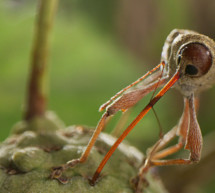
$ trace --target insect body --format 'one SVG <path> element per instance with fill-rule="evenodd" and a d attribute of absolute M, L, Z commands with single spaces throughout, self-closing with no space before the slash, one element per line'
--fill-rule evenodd
<path fill-rule="evenodd" d="M 151 167 L 158 166 L 180 164 L 189 164 L 199 161 L 201 156 L 202 142 L 202 137 L 200 128 L 197 120 L 196 113 L 198 106 L 198 96 L 200 92 L 212 86 L 215 82 L 215 43 L 213 40 L 206 36 L 190 30 L 173 30 L 166 39 L 163 49 L 161 59 L 161 63 L 136 81 L 119 92 L 108 101 L 100 107 L 100 110 L 106 110 L 101 118 L 87 147 L 80 158 L 72 160 L 62 166 L 54 168 L 52 175 L 52 178 L 59 179 L 63 171 L 79 163 L 83 163 L 87 158 L 99 134 L 103 129 L 106 123 L 107 119 L 120 110 L 124 111 L 133 106 L 147 94 L 159 87 L 163 87 L 156 96 L 153 97 L 148 104 L 125 130 L 108 152 L 100 164 L 91 181 L 91 184 L 95 184 L 102 170 L 106 163 L 118 146 L 128 134 L 162 96 L 173 86 L 180 91 L 184 98 L 184 111 L 178 124 L 168 132 L 148 151 L 144 165 L 140 169 L 135 181 L 136 181 L 136 192 L 141 192 L 145 174 Z M 183 147 L 190 151 L 190 156 L 185 159 L 171 159 L 169 160 L 163 159 L 168 155 L 175 153 Z M 166 148 L 166 146 L 171 140 L 177 136 L 179 137 L 178 144 Z M 129 89 L 141 81 L 141 83 L 134 90 Z"/>

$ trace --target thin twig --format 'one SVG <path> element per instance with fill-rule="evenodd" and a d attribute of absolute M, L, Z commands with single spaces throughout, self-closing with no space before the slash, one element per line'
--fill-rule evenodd
<path fill-rule="evenodd" d="M 47 93 L 47 61 L 49 49 L 50 35 L 53 23 L 53 20 L 57 6 L 58 0 L 40 0 L 38 11 L 37 20 L 34 39 L 32 56 L 31 59 L 31 71 L 30 75 L 28 88 L 26 109 L 25 116 L 25 120 L 29 120 L 36 116 L 40 116 L 44 114 L 46 109 Z"/>

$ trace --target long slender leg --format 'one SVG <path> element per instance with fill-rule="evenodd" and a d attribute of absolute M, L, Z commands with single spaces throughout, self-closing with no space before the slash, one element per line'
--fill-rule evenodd
<path fill-rule="evenodd" d="M 155 153 L 155 155 L 153 155 L 153 159 L 159 159 L 167 156 L 176 152 L 182 148 L 184 144 L 187 137 L 187 135 L 189 124 L 190 119 L 189 116 L 189 100 L 186 98 L 184 98 L 184 111 L 182 116 L 180 120 L 178 125 L 168 132 L 162 139 L 159 143 L 154 151 Z M 158 150 L 159 150 L 166 146 L 175 136 L 175 134 L 176 134 L 181 137 L 180 138 L 178 144 L 177 144 L 162 151 L 158 152 Z M 199 103 L 199 98 L 194 98 L 195 111 L 198 111 Z M 176 130 L 176 133 L 175 132 Z"/>
<path fill-rule="evenodd" d="M 160 159 L 169 155 L 171 155 L 175 153 L 181 149 L 184 145 L 184 143 L 182 142 L 181 142 L 177 143 L 177 144 L 163 150 L 158 152 L 154 155 L 153 156 L 152 158 L 156 160 L 159 159 Z"/>
<path fill-rule="evenodd" d="M 146 95 L 151 92 L 156 90 L 159 87 L 163 86 L 167 79 L 166 77 L 161 77 L 162 73 L 158 72 L 157 73 L 159 74 L 153 74 L 156 76 L 150 77 L 143 82 L 144 83 L 145 83 L 145 81 L 148 83 L 150 82 L 150 84 L 143 84 L 142 85 L 137 88 L 139 89 L 132 90 L 126 93 L 125 93 L 111 104 L 106 110 L 111 114 L 115 114 L 116 112 L 120 110 L 124 112 L 123 113 L 118 123 L 114 129 L 111 134 L 114 136 L 118 137 L 120 133 L 120 131 L 123 127 L 124 126 L 129 115 L 130 115 L 131 109 L 134 105 Z"/>
<path fill-rule="evenodd" d="M 180 74 L 178 70 L 175 74 L 163 88 L 149 103 L 140 113 L 134 120 L 127 128 L 117 140 L 105 156 L 103 160 L 101 162 L 99 166 L 94 174 L 92 179 L 91 182 L 92 186 L 96 182 L 103 168 L 111 156 L 120 144 L 128 134 L 135 126 L 148 112 L 154 105 L 175 83 L 179 78 L 180 76 Z"/>
<path fill-rule="evenodd" d="M 183 135 L 181 137 L 182 140 L 179 140 L 179 143 L 162 151 L 158 152 L 156 152 L 156 154 L 152 156 L 152 160 L 156 160 L 167 156 L 175 152 L 183 147 L 183 146 L 186 139 L 186 144 L 185 148 L 189 149 L 191 153 L 191 157 L 192 161 L 197 161 L 200 159 L 202 143 L 202 138 L 200 129 L 196 117 L 196 113 L 195 106 L 198 105 L 198 101 L 197 97 L 194 101 L 192 96 L 189 100 L 185 99 L 185 105 L 186 103 L 184 114 L 185 115 L 186 115 L 188 111 L 187 119 L 184 115 L 183 118 L 182 117 L 183 122 L 181 122 L 180 126 L 178 131 L 183 134 L 185 133 L 187 134 L 185 140 Z M 177 164 L 177 160 L 171 161 L 173 160 L 162 160 L 164 161 L 160 161 L 166 164 L 165 165 L 170 162 L 169 166 L 170 165 L 175 162 Z M 184 164 L 188 163 L 190 163 L 185 160 Z M 186 106 L 188 106 L 190 110 L 187 110 Z M 155 163 L 159 164 L 160 160 Z M 182 163 L 180 159 L 179 164 Z M 189 131 L 188 128 L 188 124 L 189 126 Z M 181 130 L 182 132 L 179 131 Z"/>
<path fill-rule="evenodd" d="M 149 71 L 144 75 L 137 80 L 126 87 L 120 91 L 109 100 L 105 103 L 99 108 L 99 111 L 102 111 L 103 110 L 110 104 L 118 97 L 124 92 L 138 83 L 144 79 L 153 72 L 157 70 L 159 67 L 160 69 L 161 64 L 164 68 L 165 63 L 163 62 L 161 62 L 161 63 L 151 70 Z M 158 75 L 159 78 L 160 74 L 161 73 L 162 73 L 161 71 Z M 153 79 L 155 79 L 154 77 Z"/>
<path fill-rule="evenodd" d="M 198 162 L 200 160 L 202 145 L 202 138 L 200 129 L 196 116 L 195 105 L 197 104 L 197 100 L 194 100 L 194 96 L 192 95 L 188 98 L 190 99 L 185 99 L 185 105 L 187 102 L 189 110 L 187 110 L 189 113 L 188 120 L 182 118 L 183 122 L 180 124 L 181 128 L 179 129 L 179 133 L 183 133 L 181 134 L 187 133 L 187 135 L 185 139 L 180 140 L 178 144 L 175 146 L 171 147 L 168 149 L 164 150 L 161 152 L 157 152 L 149 157 L 146 161 L 143 167 L 140 168 L 139 175 L 139 182 L 137 186 L 137 192 L 141 192 L 142 190 L 142 185 L 145 179 L 144 180 L 144 175 L 149 169 L 150 168 L 154 166 L 175 165 L 185 165 L 190 164 L 194 162 Z M 161 160 L 156 160 L 171 154 L 182 148 L 184 141 L 185 143 L 185 148 L 190 150 L 190 155 L 188 159 L 181 159 Z M 187 123 L 189 127 L 186 129 L 181 127 L 187 125 L 184 123 Z M 184 114 L 186 114 L 186 105 L 185 108 Z M 180 137 L 183 138 L 183 135 Z"/>
<path fill-rule="evenodd" d="M 179 143 L 162 151 L 158 152 L 154 155 L 153 154 L 153 159 L 159 159 L 167 156 L 176 152 L 182 148 L 184 144 L 187 137 L 187 133 L 189 125 L 189 119 L 190 121 L 189 114 L 189 100 L 186 98 L 184 98 L 184 107 L 185 105 L 184 111 L 182 117 L 179 122 L 179 124 L 177 127 L 177 135 L 181 136 L 180 137 Z M 195 111 L 197 112 L 199 107 L 199 98 L 194 98 Z M 167 142 L 165 139 L 165 135 L 162 141 L 159 145 L 159 147 L 155 150 L 158 150 L 164 147 L 165 144 L 167 144 Z M 170 138 L 170 136 L 174 137 L 168 133 L 166 138 Z M 174 128 L 173 129 L 174 131 Z"/>
<path fill-rule="evenodd" d="M 143 166 L 140 167 L 138 175 L 133 178 L 132 178 L 131 182 L 133 185 L 137 193 L 142 193 L 142 190 L 145 184 L 146 187 L 148 184 L 147 180 L 145 179 L 145 175 L 151 166 L 151 162 L 150 161 L 151 159 L 155 159 L 156 160 L 167 156 L 176 152 L 183 147 L 184 144 L 180 142 L 179 143 L 175 145 L 160 151 L 159 150 L 165 147 L 170 141 L 176 137 L 176 133 L 178 128 L 178 126 L 176 126 L 167 133 L 152 147 L 147 150 L 147 156 L 144 162 Z"/>
<path fill-rule="evenodd" d="M 138 89 L 126 94 L 121 97 L 106 109 L 106 111 L 101 118 L 88 144 L 86 149 L 83 153 L 80 158 L 69 161 L 65 164 L 57 167 L 54 167 L 51 176 L 51 178 L 60 179 L 61 176 L 63 172 L 69 168 L 73 167 L 79 163 L 82 163 L 86 161 L 94 144 L 100 133 L 104 128 L 108 119 L 118 111 L 122 109 L 127 109 L 131 107 L 135 104 L 144 96 L 150 92 L 156 87 L 163 85 L 166 80 L 165 78 L 157 82 L 157 79 L 156 81 L 158 75 L 160 76 L 163 74 L 159 72 L 156 76 L 153 76 L 149 81 L 154 83 L 140 89 Z M 147 76 L 156 70 L 162 65 L 165 63 L 161 63 L 142 77 L 121 91 L 114 96 L 111 100 L 115 99 L 115 97 L 122 93 L 129 88 L 136 84 L 142 80 Z M 132 101 L 127 97 L 132 95 L 133 97 Z"/>
<path fill-rule="evenodd" d="M 109 116 L 109 115 L 106 111 L 101 118 L 88 144 L 86 149 L 83 153 L 80 158 L 69 161 L 65 164 L 61 166 L 55 167 L 54 166 L 53 171 L 51 175 L 51 178 L 59 179 L 64 171 L 71 167 L 73 167 L 79 163 L 83 163 L 88 157 L 90 152 L 98 137 L 100 133 L 103 129 L 105 125 L 106 121 Z"/>
<path fill-rule="evenodd" d="M 179 122 L 177 126 L 176 126 L 165 135 L 164 136 L 159 144 L 156 148 L 154 152 L 157 152 L 166 146 L 176 135 L 180 136 L 180 139 L 179 144 L 181 140 L 185 141 L 186 140 L 187 132 L 189 125 L 189 103 L 187 99 L 188 98 L 184 98 L 184 110 Z"/>
<path fill-rule="evenodd" d="M 182 148 L 186 139 L 188 129 L 189 121 L 189 103 L 187 99 L 185 97 L 184 101 L 185 105 L 185 109 L 181 120 L 180 120 L 177 132 L 178 135 L 181 136 L 179 141 L 178 144 L 177 144 L 162 151 L 158 152 L 154 155 L 153 154 L 153 159 L 160 159 L 167 156 L 172 154 L 176 152 Z M 199 99 L 197 98 L 196 97 L 194 102 L 195 106 L 197 112 L 199 104 Z"/>
<path fill-rule="evenodd" d="M 121 115 L 120 119 L 115 127 L 111 133 L 111 135 L 115 137 L 119 137 L 122 127 L 123 129 L 131 113 L 131 110 L 132 108 L 129 109 L 127 111 L 123 112 L 122 117 Z"/>
<path fill-rule="evenodd" d="M 190 122 L 189 129 L 187 136 L 186 142 L 185 145 L 185 149 L 188 149 L 190 152 L 190 158 L 188 158 L 194 162 L 198 162 L 200 160 L 202 147 L 202 136 L 200 127 L 197 120 L 195 108 L 196 101 L 194 100 L 194 96 L 192 95 L 189 99 L 190 118 Z"/>
<path fill-rule="evenodd" d="M 150 155 L 155 155 L 153 154 L 164 148 L 177 136 L 177 132 L 178 126 L 175 126 L 160 139 L 156 142 L 158 143 L 154 143 L 156 144 L 152 146 L 153 147 L 148 148 L 147 153 L 147 157 L 152 156 Z"/>
<path fill-rule="evenodd" d="M 173 159 L 171 160 L 154 160 L 156 161 L 152 160 L 150 161 L 150 165 L 153 166 L 157 166 L 172 165 L 184 165 L 191 164 L 193 161 L 189 159 Z"/>
<path fill-rule="evenodd" d="M 160 149 L 162 149 L 173 139 L 177 136 L 177 133 L 180 133 L 180 130 L 186 130 L 188 127 L 189 126 L 184 123 L 188 123 L 190 122 L 186 120 L 188 119 L 189 120 L 189 111 L 189 107 L 188 100 L 184 100 L 184 111 L 182 116 L 180 120 L 178 125 L 174 127 L 159 140 L 158 141 L 153 147 L 148 150 L 146 159 L 143 165 L 143 166 L 140 167 L 138 175 L 134 178 L 133 177 L 132 181 L 137 192 L 142 192 L 143 185 L 147 180 L 145 179 L 145 175 L 149 169 L 152 165 L 151 160 L 155 160 L 160 159 L 167 156 L 172 154 L 176 152 L 183 147 L 184 143 L 185 140 L 179 140 L 179 143 L 175 145 L 170 147 L 163 150 Z M 186 129 L 185 129 L 181 127 L 186 127 Z M 182 135 L 181 139 L 183 137 Z"/>
<path fill-rule="evenodd" d="M 187 99 L 185 97 L 184 102 L 184 111 L 180 120 L 177 126 L 176 126 L 172 129 L 166 134 L 152 147 L 147 155 L 147 159 L 151 159 L 153 156 L 153 159 L 159 159 L 166 156 L 176 152 L 184 145 L 189 124 L 189 103 Z M 176 135 L 179 135 L 180 137 L 178 144 L 168 148 L 161 151 L 160 150 L 164 148 L 170 141 L 176 137 Z"/>

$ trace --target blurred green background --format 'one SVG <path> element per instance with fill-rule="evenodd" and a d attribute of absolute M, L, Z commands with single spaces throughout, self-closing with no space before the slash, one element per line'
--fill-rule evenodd
<path fill-rule="evenodd" d="M 49 109 L 56 112 L 66 125 L 78 124 L 91 126 L 95 127 L 101 115 L 98 111 L 99 106 L 106 101 L 119 90 L 132 82 L 159 63 L 162 47 L 166 37 L 172 29 L 177 28 L 191 29 L 215 38 L 215 14 L 214 10 L 215 0 L 182 0 L 178 1 L 166 0 L 151 1 L 147 0 L 135 0 L 131 1 L 121 0 L 93 0 L 89 1 L 83 0 L 60 0 L 53 30 L 49 63 L 50 78 Z M 13 125 L 22 119 L 25 106 L 26 88 L 30 63 L 30 58 L 34 29 L 37 1 L 29 0 L 0 0 L 0 60 L 1 64 L 0 77 L 0 116 L 1 130 L 0 141 L 4 140 L 8 135 Z M 170 90 L 155 107 L 163 128 L 166 132 L 176 124 L 181 115 L 183 107 L 183 99 L 177 91 Z M 150 112 L 127 137 L 130 142 L 144 151 L 158 139 L 159 129 L 154 113 Z M 214 122 L 213 117 L 215 104 L 214 100 L 215 88 L 202 94 L 199 115 L 199 121 L 204 136 L 214 130 Z M 133 119 L 149 100 L 149 96 L 133 109 L 128 121 Z M 106 131 L 110 133 L 120 116 L 119 112 L 109 125 Z M 214 192 L 215 188 L 212 183 L 207 186 L 207 192 Z"/>

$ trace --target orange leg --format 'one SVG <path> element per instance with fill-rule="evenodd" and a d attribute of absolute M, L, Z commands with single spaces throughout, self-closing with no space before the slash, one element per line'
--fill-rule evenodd
<path fill-rule="evenodd" d="M 184 143 L 180 142 L 179 143 L 175 145 L 170 147 L 158 152 L 154 155 L 153 155 L 152 159 L 156 160 L 159 159 L 163 158 L 164 157 L 168 157 L 166 156 L 171 155 L 175 153 L 181 149 L 184 145 Z"/>
<path fill-rule="evenodd" d="M 161 97 L 172 87 L 179 78 L 180 76 L 179 72 L 178 70 L 175 74 L 163 88 L 149 103 L 134 120 L 127 128 L 117 140 L 105 156 L 103 160 L 101 162 L 99 166 L 94 174 L 93 178 L 92 178 L 91 182 L 92 186 L 97 180 L 103 168 L 111 156 L 120 144 L 128 134 L 136 125 L 148 112 Z"/>
<path fill-rule="evenodd" d="M 193 163 L 193 161 L 189 159 L 174 159 L 170 160 L 157 160 L 155 161 L 151 160 L 150 162 L 151 166 L 157 166 L 172 165 L 185 165 Z"/>
<path fill-rule="evenodd" d="M 202 140 L 200 129 L 197 121 L 196 116 L 195 105 L 198 103 L 194 99 L 193 94 L 189 99 L 185 99 L 185 107 L 183 115 L 179 123 L 179 126 L 178 133 L 182 134 L 178 144 L 176 144 L 176 145 L 163 150 L 164 151 L 157 152 L 156 149 L 158 147 L 155 147 L 156 150 L 152 151 L 151 152 L 147 158 L 143 166 L 140 168 L 139 173 L 137 178 L 139 181 L 136 187 L 136 192 L 142 192 L 142 186 L 145 180 L 145 177 L 144 177 L 146 173 L 150 168 L 154 166 L 175 165 L 185 165 L 190 164 L 194 162 L 198 162 L 201 154 Z M 157 160 L 172 154 L 176 152 L 182 148 L 185 142 L 185 148 L 190 150 L 190 154 L 189 159 L 181 159 L 161 160 Z M 183 138 L 185 133 L 187 134 L 185 139 Z"/>
<path fill-rule="evenodd" d="M 150 148 L 148 148 L 147 153 L 147 157 L 149 157 L 160 150 L 164 148 L 165 148 L 165 145 L 166 147 L 169 143 L 170 142 L 176 137 L 176 133 L 177 133 L 178 126 L 175 126 L 175 127 L 165 134 L 162 138 L 157 141 L 157 143 Z"/>
<path fill-rule="evenodd" d="M 102 130 L 104 129 L 106 121 L 109 116 L 107 112 L 105 112 L 101 118 L 97 126 L 97 127 L 94 132 L 93 135 L 90 140 L 85 151 L 83 153 L 80 158 L 69 161 L 65 164 L 61 166 L 55 167 L 53 169 L 51 176 L 51 178 L 57 179 L 61 179 L 60 178 L 63 172 L 64 171 L 71 167 L 73 167 L 79 163 L 83 163 L 88 158 L 89 154 L 99 135 Z"/>
<path fill-rule="evenodd" d="M 183 115 L 181 120 L 179 124 L 179 130 L 178 128 L 179 133 L 186 134 L 187 137 L 188 127 L 188 126 L 192 127 L 193 125 L 193 122 L 195 122 L 195 124 L 198 124 L 196 118 L 194 121 L 193 119 L 195 115 L 195 109 L 193 109 L 193 108 L 195 104 L 195 108 L 198 104 L 199 100 L 196 98 L 194 101 L 194 105 L 193 103 L 193 102 L 189 102 L 186 98 L 185 101 L 185 107 Z M 176 152 L 182 148 L 186 140 L 186 138 L 188 142 L 189 134 L 188 137 L 184 138 L 184 134 L 183 136 L 182 134 L 178 144 L 175 145 L 165 149 L 159 152 L 157 152 L 152 156 L 152 160 L 155 160 L 160 159 L 167 156 L 172 154 Z M 189 120 L 193 121 L 192 122 L 191 124 L 189 124 Z M 197 144 L 197 145 L 201 146 L 202 145 L 201 143 Z M 189 112 L 189 107 L 192 110 L 190 111 Z M 200 136 L 196 138 L 201 138 L 201 136 Z M 184 162 L 187 163 L 187 160 Z M 166 162 L 164 163 L 168 163 L 170 162 Z M 190 112 L 190 116 L 189 114 Z M 181 162 L 180 160 L 179 162 Z M 181 132 L 182 131 L 184 132 Z"/>
<path fill-rule="evenodd" d="M 109 100 L 100 107 L 99 111 L 102 111 L 103 110 L 109 105 L 116 99 L 124 92 L 138 83 L 144 79 L 148 76 L 153 72 L 160 68 L 162 65 L 164 68 L 165 64 L 166 63 L 162 62 L 161 63 L 151 70 L 149 71 L 144 75 L 137 80 L 126 87 L 120 91 Z M 153 81 L 158 78 L 154 77 L 153 80 Z M 160 75 L 161 74 L 157 75 L 160 76 Z"/>
<path fill-rule="evenodd" d="M 123 113 L 121 117 L 120 118 L 120 119 L 115 127 L 111 133 L 111 135 L 115 137 L 119 137 L 120 135 L 120 131 L 121 133 L 122 127 L 123 129 L 131 113 L 131 108 L 129 109 L 124 112 Z"/>
<path fill-rule="evenodd" d="M 140 89 L 137 89 L 132 92 L 128 94 L 123 95 L 116 100 L 113 104 L 108 107 L 107 107 L 106 111 L 101 118 L 87 146 L 85 151 L 83 153 L 80 158 L 69 161 L 65 164 L 61 166 L 55 167 L 53 169 L 51 176 L 51 178 L 57 179 L 62 182 L 60 179 L 63 172 L 69 168 L 73 167 L 79 163 L 82 163 L 86 161 L 89 155 L 91 150 L 95 143 L 100 133 L 104 128 L 106 124 L 110 117 L 116 113 L 118 111 L 122 109 L 127 109 L 131 107 L 135 104 L 144 96 L 159 86 L 163 85 L 165 81 L 165 77 L 161 80 L 157 81 L 158 76 L 162 76 L 162 72 L 157 72 L 154 77 L 153 75 L 150 80 L 151 84 L 144 87 Z M 160 63 L 160 64 L 150 71 L 136 81 L 125 88 L 119 92 L 106 103 L 103 105 L 102 109 L 104 108 L 121 94 L 133 86 L 138 83 L 156 70 L 162 65 L 164 66 L 164 62 Z M 132 101 L 130 100 L 129 99 L 128 95 L 133 97 Z"/>
<path fill-rule="evenodd" d="M 156 166 L 152 163 L 155 159 L 156 161 L 159 159 L 163 158 L 176 152 L 181 149 L 184 145 L 183 140 L 180 140 L 178 144 L 175 145 L 170 147 L 163 150 L 160 150 L 163 148 L 173 139 L 176 137 L 176 133 L 178 129 L 178 126 L 176 126 L 166 134 L 151 148 L 149 150 L 147 154 L 147 156 L 143 165 L 139 170 L 139 172 L 137 176 L 132 179 L 132 181 L 136 190 L 137 193 L 142 193 L 142 190 L 144 186 L 144 184 L 148 185 L 146 178 L 145 180 L 145 175 L 151 167 Z"/>
<path fill-rule="evenodd" d="M 187 99 L 185 99 L 184 102 L 184 111 L 182 116 L 177 126 L 176 126 L 172 129 L 166 134 L 152 147 L 147 155 L 147 159 L 159 159 L 167 156 L 176 152 L 183 147 L 184 144 L 186 139 L 186 136 L 189 124 L 189 104 Z M 165 149 L 161 151 L 160 150 L 164 148 L 170 141 L 176 137 L 176 135 L 179 135 L 180 137 L 179 143 L 171 147 Z"/>

